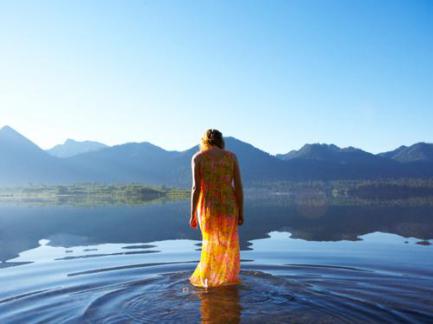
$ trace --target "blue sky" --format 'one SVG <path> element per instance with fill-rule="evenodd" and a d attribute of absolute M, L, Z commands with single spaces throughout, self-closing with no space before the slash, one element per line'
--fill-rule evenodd
<path fill-rule="evenodd" d="M 283 153 L 307 143 L 332 143 L 342 146 L 355 146 L 375 153 L 420 141 L 433 142 L 433 2 L 428 0 L 382 1 L 359 0 L 239 1 L 12 1 L 0 1 L 0 126 L 10 125 L 43 148 L 48 148 L 69 138 L 80 140 L 96 140 L 112 145 L 127 142 L 148 141 L 170 150 L 183 150 L 195 145 L 206 128 L 218 128 L 226 135 L 234 136 L 270 153 Z"/>

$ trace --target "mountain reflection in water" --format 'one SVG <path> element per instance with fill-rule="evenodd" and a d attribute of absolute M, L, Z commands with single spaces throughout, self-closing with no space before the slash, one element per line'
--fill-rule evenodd
<path fill-rule="evenodd" d="M 75 207 L 67 206 L 33 206 L 0 205 L 0 260 L 5 261 L 17 256 L 19 252 L 37 247 L 40 239 L 48 239 L 51 246 L 70 247 L 80 245 L 93 245 L 107 243 L 138 243 L 176 239 L 201 240 L 200 231 L 188 228 L 189 200 L 166 203 L 137 206 L 122 205 L 118 206 Z M 249 241 L 267 237 L 270 231 L 289 231 L 293 237 L 311 241 L 359 240 L 359 236 L 374 232 L 381 232 L 397 234 L 404 237 L 414 237 L 419 239 L 421 244 L 428 244 L 428 240 L 433 239 L 433 206 L 321 206 L 317 207 L 274 204 L 270 201 L 246 200 L 245 223 L 239 229 L 242 250 L 249 249 Z"/>

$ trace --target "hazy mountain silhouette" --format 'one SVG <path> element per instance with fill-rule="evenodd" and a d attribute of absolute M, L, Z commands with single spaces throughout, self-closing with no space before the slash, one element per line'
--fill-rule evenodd
<path fill-rule="evenodd" d="M 169 176 L 171 167 L 174 167 L 172 161 L 182 153 L 175 151 L 167 151 L 148 142 L 142 142 L 140 143 L 129 143 L 117 145 L 100 150 L 81 154 L 65 159 L 68 163 L 78 169 L 85 170 L 87 174 L 91 174 L 94 181 L 113 182 L 145 182 L 151 184 L 157 184 L 166 183 L 171 180 Z"/>
<path fill-rule="evenodd" d="M 0 185 L 27 184 L 32 182 L 57 183 L 78 179 L 80 174 L 79 170 L 71 170 L 68 165 L 64 163 L 59 159 L 51 156 L 32 142 L 9 126 L 4 126 L 0 131 Z"/>
<path fill-rule="evenodd" d="M 276 157 L 287 162 L 286 166 L 290 169 L 288 178 L 294 180 L 323 180 L 375 178 L 402 176 L 404 174 L 407 176 L 416 176 L 410 172 L 403 170 L 399 163 L 390 159 L 375 155 L 353 147 L 341 148 L 333 144 L 307 144 L 298 150 L 293 150 L 285 154 L 277 154 Z"/>
<path fill-rule="evenodd" d="M 63 144 L 59 144 L 46 151 L 50 154 L 57 157 L 64 158 L 69 157 L 83 153 L 95 151 L 108 147 L 107 145 L 94 141 L 76 141 L 72 139 L 67 139 Z"/>
<path fill-rule="evenodd" d="M 402 146 L 392 151 L 381 153 L 378 155 L 380 156 L 392 159 L 401 162 L 433 162 L 433 144 L 421 142 L 408 146 Z"/>
<path fill-rule="evenodd" d="M 148 142 L 121 144 L 64 158 L 52 156 L 10 127 L 6 126 L 0 130 L 0 185 L 19 185 L 31 183 L 69 183 L 87 181 L 94 181 L 108 183 L 117 183 L 138 182 L 152 184 L 160 184 L 187 187 L 191 186 L 191 157 L 198 149 L 197 145 L 183 151 L 169 151 Z M 275 156 L 228 135 L 225 139 L 227 149 L 236 153 L 240 163 L 242 176 L 245 186 L 253 183 L 280 180 L 316 180 L 361 179 L 410 177 L 433 177 L 433 163 L 429 158 L 428 151 L 425 146 L 416 144 L 412 147 L 420 149 L 424 155 L 412 155 L 423 157 L 422 163 L 420 158 L 401 160 L 394 157 L 391 152 L 375 155 L 352 147 L 340 148 L 334 145 L 316 144 L 306 144 L 299 150 Z M 400 153 L 405 152 L 399 147 Z"/>
<path fill-rule="evenodd" d="M 344 164 L 344 163 L 357 162 L 370 162 L 379 160 L 375 155 L 353 147 L 341 148 L 333 144 L 306 144 L 299 150 L 293 150 L 285 154 L 278 154 L 275 156 L 283 160 L 299 159 L 303 159 L 332 162 Z"/>
<path fill-rule="evenodd" d="M 182 186 L 189 186 L 191 182 L 191 158 L 198 149 L 198 145 L 184 151 L 167 151 L 148 142 L 141 143 L 128 143 L 107 148 L 99 151 L 82 154 L 66 159 L 71 164 L 83 170 L 90 170 L 97 181 L 131 181 Z M 227 149 L 237 153 L 238 157 L 241 162 L 244 178 L 255 181 L 278 180 L 285 171 L 285 163 L 247 143 L 243 142 L 232 137 L 226 137 L 225 140 Z"/>

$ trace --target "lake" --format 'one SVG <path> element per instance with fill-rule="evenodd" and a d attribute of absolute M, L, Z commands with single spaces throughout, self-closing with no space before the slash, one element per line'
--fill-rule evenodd
<path fill-rule="evenodd" d="M 200 232 L 189 227 L 189 200 L 157 202 L 140 205 L 105 205 L 99 206 L 43 205 L 0 203 L 0 323 L 81 323 L 86 322 L 125 323 L 180 322 L 274 323 L 289 322 L 304 323 L 433 322 L 433 206 L 395 206 L 307 205 L 285 204 L 283 199 L 247 199 L 245 203 L 245 224 L 238 228 L 241 242 L 241 285 L 221 288 L 198 288 L 189 284 L 188 279 L 200 257 Z"/>

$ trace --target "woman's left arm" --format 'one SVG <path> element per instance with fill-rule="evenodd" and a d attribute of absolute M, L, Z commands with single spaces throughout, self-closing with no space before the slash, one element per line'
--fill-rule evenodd
<path fill-rule="evenodd" d="M 200 176 L 197 159 L 194 155 L 191 161 L 192 175 L 192 180 L 191 201 L 191 214 L 189 223 L 192 228 L 196 228 L 197 226 L 197 218 L 196 213 L 197 209 L 197 205 L 200 192 Z"/>

